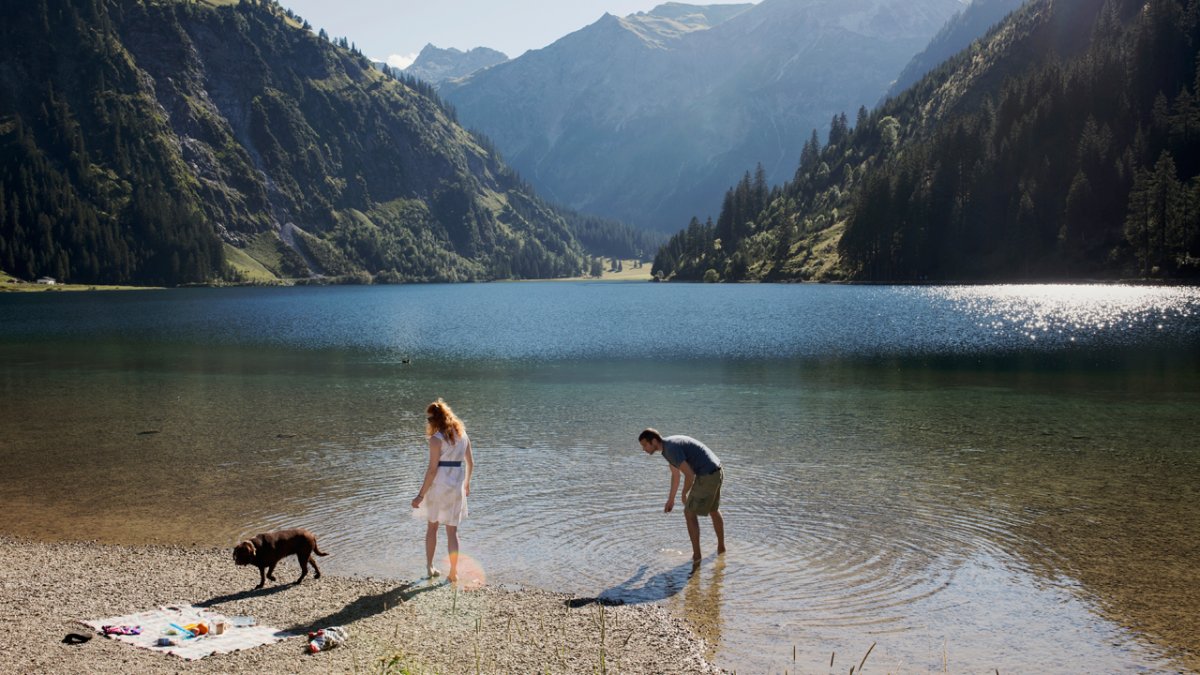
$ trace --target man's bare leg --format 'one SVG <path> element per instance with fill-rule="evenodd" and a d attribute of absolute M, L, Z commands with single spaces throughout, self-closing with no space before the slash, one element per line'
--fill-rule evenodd
<path fill-rule="evenodd" d="M 724 526 L 723 519 L 719 511 L 715 510 L 711 512 L 712 523 L 717 539 L 718 546 L 717 551 L 718 554 L 722 554 L 726 552 L 724 540 Z"/>
<path fill-rule="evenodd" d="M 701 560 L 700 539 L 700 529 L 697 515 L 693 513 L 685 511 L 685 517 L 688 533 L 691 541 L 693 552 L 693 562 L 697 563 Z"/>

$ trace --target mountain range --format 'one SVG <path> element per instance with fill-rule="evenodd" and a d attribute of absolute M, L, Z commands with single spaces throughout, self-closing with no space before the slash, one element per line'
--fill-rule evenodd
<path fill-rule="evenodd" d="M 591 263 L 570 221 L 580 217 L 547 204 L 502 161 L 486 139 L 465 131 L 427 83 L 380 73 L 344 39 L 333 41 L 275 2 L 264 0 L 32 0 L 0 6 L 0 269 L 29 280 L 46 274 L 72 282 L 174 284 L 215 281 L 269 281 L 285 277 L 391 281 L 456 280 L 575 275 Z M 638 240 L 619 224 L 593 221 L 586 226 L 593 243 Z"/>
<path fill-rule="evenodd" d="M 405 74 L 436 85 L 448 80 L 456 79 L 470 75 L 480 70 L 509 60 L 505 53 L 485 47 L 478 47 L 464 51 L 453 48 L 442 49 L 428 43 L 421 51 L 411 65 L 404 69 Z"/>
<path fill-rule="evenodd" d="M 765 0 L 759 4 L 701 6 L 671 3 L 625 17 L 608 16 L 545 47 L 440 86 L 439 93 L 455 107 L 464 124 L 488 134 L 508 162 L 548 197 L 580 210 L 604 215 L 661 231 L 677 230 L 691 215 L 716 213 L 722 192 L 747 169 L 761 163 L 769 176 L 789 176 L 812 129 L 826 127 L 832 115 L 877 101 L 904 66 L 963 4 L 953 0 Z"/>
<path fill-rule="evenodd" d="M 672 237 L 657 255 L 652 272 L 664 279 L 749 280 L 854 279 L 880 281 L 995 281 L 1200 276 L 1200 21 L 1200 3 L 1169 0 L 1032 0 L 874 111 L 861 110 L 852 124 L 836 119 L 823 148 L 815 136 L 807 144 L 792 180 L 774 188 L 748 176 L 727 193 L 717 222 L 692 224 Z"/>
<path fill-rule="evenodd" d="M 1013 0 L 977 0 L 925 44 L 917 44 L 957 2 L 891 3 L 885 0 L 765 0 L 757 5 L 692 6 L 674 3 L 624 18 L 609 15 L 552 45 L 441 83 L 459 113 L 426 81 L 389 68 L 379 72 L 344 38 L 335 41 L 270 0 L 35 0 L 0 6 L 0 269 L 26 279 L 46 275 L 81 283 L 273 282 L 283 278 L 349 281 L 445 281 L 575 275 L 595 265 L 591 255 L 639 257 L 656 245 L 653 234 L 539 198 L 531 183 L 564 202 L 678 231 L 657 253 L 653 272 L 662 279 L 751 280 L 990 280 L 1200 276 L 1200 72 L 1200 5 L 1194 0 L 1032 0 L 1001 19 Z M 833 105 L 851 89 L 871 100 L 887 90 L 878 53 L 892 47 L 891 69 L 914 83 L 891 91 L 878 108 Z M 828 107 L 826 142 L 802 117 Z M 484 109 L 497 140 L 464 129 Z M 708 210 L 718 215 L 680 230 L 674 219 Z M 527 163 L 528 182 L 500 158 Z M 789 177 L 772 188 L 769 175 Z"/>

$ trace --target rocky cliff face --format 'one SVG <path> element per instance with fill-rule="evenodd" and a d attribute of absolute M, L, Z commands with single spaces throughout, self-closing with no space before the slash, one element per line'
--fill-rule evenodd
<path fill-rule="evenodd" d="M 609 15 L 547 47 L 441 87 L 441 94 L 456 107 L 464 123 L 489 135 L 509 162 L 544 193 L 570 206 L 664 231 L 678 229 L 693 215 L 715 214 L 724 190 L 760 161 L 773 181 L 792 174 L 803 146 L 814 128 L 825 130 L 834 114 L 875 103 L 907 62 L 961 5 L 957 0 L 765 0 L 758 5 L 696 6 L 672 3 L 624 19 Z"/>
<path fill-rule="evenodd" d="M 404 72 L 409 75 L 435 85 L 445 81 L 465 77 L 485 68 L 507 61 L 508 57 L 504 53 L 484 47 L 473 48 L 464 52 L 455 48 L 441 49 L 427 43 L 416 59 Z"/>

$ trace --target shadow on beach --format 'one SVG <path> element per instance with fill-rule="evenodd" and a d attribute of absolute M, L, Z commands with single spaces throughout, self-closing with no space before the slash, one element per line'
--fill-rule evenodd
<path fill-rule="evenodd" d="M 676 595 L 682 591 L 700 567 L 690 562 L 685 563 L 648 577 L 649 565 L 643 565 L 628 579 L 603 591 L 596 597 L 575 598 L 565 601 L 568 607 L 576 608 L 591 604 L 599 604 L 608 606 L 659 602 Z"/>
<path fill-rule="evenodd" d="M 208 608 L 221 604 L 252 598 L 269 596 L 286 590 L 294 586 L 294 583 L 285 583 L 268 587 L 252 589 L 224 595 L 216 596 L 204 601 L 193 604 L 197 607 Z"/>
<path fill-rule="evenodd" d="M 298 634 L 306 633 L 323 627 L 346 624 L 379 614 L 413 598 L 419 594 L 447 585 L 447 581 L 433 582 L 424 579 L 419 581 L 406 582 L 390 590 L 378 594 L 362 596 L 335 612 L 307 623 L 294 625 L 283 632 Z M 297 587 L 297 582 L 280 584 L 263 588 L 257 588 L 212 597 L 204 601 L 195 603 L 195 607 L 208 608 L 227 603 L 254 598 L 267 597 Z"/>
<path fill-rule="evenodd" d="M 445 581 L 438 583 L 428 583 L 424 581 L 408 582 L 379 594 L 362 596 L 335 612 L 307 623 L 294 625 L 286 630 L 295 633 L 306 633 L 330 626 L 345 625 L 382 613 L 412 599 L 417 595 L 447 585 Z"/>

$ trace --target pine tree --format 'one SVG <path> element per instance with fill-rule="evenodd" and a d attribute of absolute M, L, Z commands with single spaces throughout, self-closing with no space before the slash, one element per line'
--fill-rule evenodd
<path fill-rule="evenodd" d="M 797 173 L 797 182 L 799 182 L 799 177 L 810 172 L 816 165 L 820 159 L 821 147 L 817 134 L 817 130 L 813 129 L 810 138 L 803 147 L 800 159 L 800 164 Z"/>
<path fill-rule="evenodd" d="M 1150 203 L 1152 236 L 1154 240 L 1154 258 L 1161 274 L 1172 269 L 1174 254 L 1180 251 L 1184 237 L 1184 205 L 1182 188 L 1177 178 L 1175 163 L 1169 152 L 1164 150 L 1155 164 L 1151 186 Z"/>
<path fill-rule="evenodd" d="M 1142 277 L 1149 277 L 1152 257 L 1151 239 L 1152 225 L 1152 175 L 1146 170 L 1140 169 L 1136 172 L 1133 188 L 1130 193 L 1124 231 L 1126 239 L 1133 251 L 1136 259 L 1139 263 L 1139 272 Z"/>

